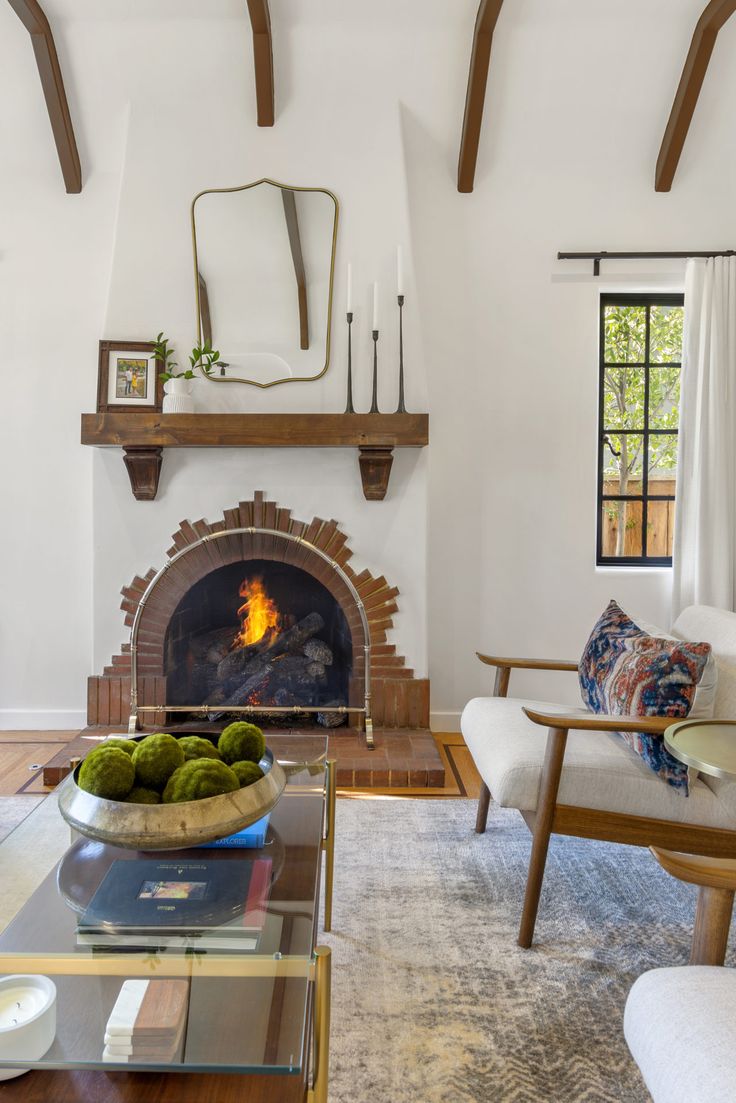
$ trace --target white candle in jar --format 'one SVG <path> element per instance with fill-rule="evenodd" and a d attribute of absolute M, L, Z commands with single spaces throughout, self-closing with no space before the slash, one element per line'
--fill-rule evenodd
<path fill-rule="evenodd" d="M 56 987 L 50 979 L 44 976 L 27 975 L 15 975 L 0 978 L 0 1062 L 16 1061 L 25 1062 L 35 1062 L 40 1060 L 53 1044 L 56 1031 Z M 27 1069 L 0 1065 L 0 1082 L 20 1075 Z"/>
<path fill-rule="evenodd" d="M 23 1024 L 33 1017 L 45 1006 L 48 1001 L 45 993 L 36 986 L 26 985 L 20 985 L 0 991 L 0 1029 Z"/>

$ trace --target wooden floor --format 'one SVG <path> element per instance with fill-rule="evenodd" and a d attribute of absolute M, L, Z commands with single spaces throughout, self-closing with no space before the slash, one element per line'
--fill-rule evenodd
<path fill-rule="evenodd" d="M 73 731 L 0 731 L 0 841 L 31 812 L 51 789 L 43 785 L 42 768 L 57 752 L 60 746 L 76 737 L 79 732 Z M 434 738 L 446 768 L 446 782 L 443 788 L 401 788 L 371 789 L 347 788 L 339 790 L 339 796 L 353 799 L 398 798 L 478 797 L 480 779 L 461 735 L 457 733 L 435 733 Z"/>

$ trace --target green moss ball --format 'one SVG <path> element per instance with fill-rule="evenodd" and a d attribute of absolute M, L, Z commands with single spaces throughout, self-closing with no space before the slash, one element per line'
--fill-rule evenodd
<path fill-rule="evenodd" d="M 184 750 L 179 746 L 179 741 L 169 734 L 158 733 L 147 737 L 138 744 L 132 756 L 132 761 L 135 768 L 136 785 L 161 791 L 170 777 L 185 761 Z"/>
<path fill-rule="evenodd" d="M 161 803 L 161 794 L 152 789 L 139 786 L 135 786 L 125 798 L 125 803 L 146 804 L 152 805 Z"/>
<path fill-rule="evenodd" d="M 185 736 L 178 740 L 180 746 L 184 752 L 185 758 L 187 761 L 200 758 L 210 758 L 220 760 L 221 756 L 218 750 L 210 740 L 205 738 L 194 736 Z"/>
<path fill-rule="evenodd" d="M 231 768 L 238 778 L 241 788 L 248 786 L 261 779 L 264 775 L 263 771 L 257 763 L 250 761 L 240 761 L 232 764 Z"/>
<path fill-rule="evenodd" d="M 235 791 L 240 787 L 237 775 L 223 762 L 209 758 L 191 759 L 176 770 L 169 779 L 163 794 L 163 803 L 175 803 L 192 801 Z"/>
<path fill-rule="evenodd" d="M 265 751 L 265 741 L 262 730 L 254 724 L 243 722 L 236 722 L 226 727 L 221 734 L 218 741 L 218 749 L 223 760 L 228 764 L 245 761 L 259 762 Z"/>
<path fill-rule="evenodd" d="M 88 755 L 81 764 L 78 776 L 78 784 L 80 788 L 98 797 L 111 800 L 123 800 L 132 789 L 135 778 L 135 768 L 130 756 L 122 750 L 113 747 L 105 748 L 100 747 Z"/>
<path fill-rule="evenodd" d="M 125 739 L 120 736 L 114 736 L 109 739 L 106 739 L 104 743 L 100 743 L 98 750 L 103 750 L 107 747 L 116 747 L 119 751 L 124 751 L 128 754 L 132 754 L 138 745 L 135 739 Z"/>

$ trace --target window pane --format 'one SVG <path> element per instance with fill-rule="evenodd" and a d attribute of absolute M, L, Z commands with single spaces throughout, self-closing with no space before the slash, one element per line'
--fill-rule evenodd
<path fill-rule="evenodd" d="M 678 437 L 674 434 L 650 435 L 649 442 L 649 494 L 675 494 L 675 483 Z"/>
<path fill-rule="evenodd" d="M 643 451 L 643 436 L 639 434 L 622 434 L 608 433 L 602 444 L 603 454 L 603 494 L 621 496 L 642 494 Z"/>
<path fill-rule="evenodd" d="M 647 543 L 647 555 L 651 557 L 671 557 L 673 545 L 675 501 L 652 501 L 648 502 Z M 656 489 L 653 493 L 659 493 Z"/>
<path fill-rule="evenodd" d="M 604 355 L 605 363 L 640 363 L 644 361 L 646 342 L 646 306 L 607 304 L 604 309 Z"/>
<path fill-rule="evenodd" d="M 604 558 L 642 557 L 642 502 L 608 501 L 602 503 L 601 529 L 602 543 L 601 553 Z"/>
<path fill-rule="evenodd" d="M 604 377 L 604 429 L 644 429 L 644 368 L 626 368 L 606 367 Z M 660 369 L 665 371 L 674 369 Z"/>
<path fill-rule="evenodd" d="M 678 429 L 679 417 L 679 407 L 681 371 L 679 367 L 660 367 L 651 369 L 649 375 L 649 428 L 654 429 Z"/>
<path fill-rule="evenodd" d="M 680 306 L 653 306 L 650 311 L 650 361 L 654 363 L 675 362 L 680 363 L 682 356 L 682 346 L 684 307 Z"/>

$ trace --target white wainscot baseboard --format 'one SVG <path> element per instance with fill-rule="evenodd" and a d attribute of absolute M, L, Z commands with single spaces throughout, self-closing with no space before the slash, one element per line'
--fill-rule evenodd
<path fill-rule="evenodd" d="M 0 731 L 16 730 L 21 731 L 36 730 L 40 731 L 57 730 L 78 730 L 86 726 L 86 712 L 82 710 L 46 710 L 0 709 Z"/>
<path fill-rule="evenodd" d="M 461 732 L 460 724 L 461 710 L 441 712 L 431 711 L 430 716 L 430 727 L 431 731 L 436 732 L 448 733 L 453 732 Z"/>

